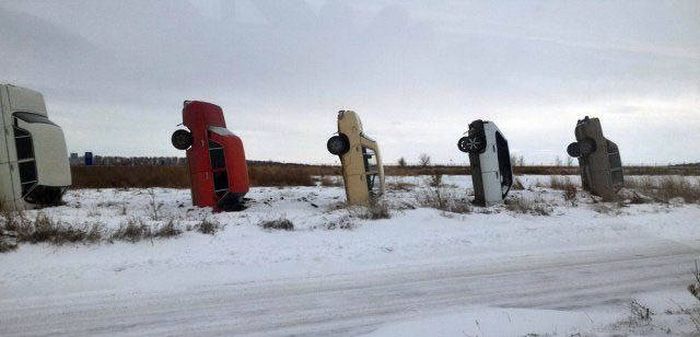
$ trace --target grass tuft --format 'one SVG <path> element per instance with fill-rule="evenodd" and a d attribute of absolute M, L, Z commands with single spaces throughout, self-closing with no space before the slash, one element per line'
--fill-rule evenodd
<path fill-rule="evenodd" d="M 418 204 L 423 207 L 432 208 L 447 212 L 465 214 L 472 212 L 472 207 L 466 195 L 457 195 L 453 190 L 438 188 L 428 190 L 418 193 L 416 197 Z"/>
<path fill-rule="evenodd" d="M 553 207 L 540 198 L 531 198 L 520 196 L 516 196 L 509 198 L 504 201 L 506 209 L 513 212 L 517 213 L 534 215 L 539 216 L 550 216 L 553 212 Z"/>
<path fill-rule="evenodd" d="M 112 233 L 110 237 L 111 240 L 121 241 L 125 241 L 133 243 L 140 241 L 144 239 L 149 239 L 153 237 L 153 235 L 151 227 L 146 225 L 141 219 L 136 219 L 132 218 L 127 220 L 126 224 L 122 224 L 119 229 Z"/>
<path fill-rule="evenodd" d="M 266 230 L 277 230 L 294 231 L 294 225 L 290 220 L 280 216 L 280 218 L 272 220 L 267 220 L 261 221 L 258 225 L 262 228 Z"/>
<path fill-rule="evenodd" d="M 169 238 L 176 237 L 182 234 L 182 230 L 177 227 L 174 219 L 170 219 L 167 223 L 161 226 L 153 233 L 154 237 L 161 238 Z"/>
<path fill-rule="evenodd" d="M 372 220 L 387 219 L 391 218 L 391 216 L 388 203 L 384 199 L 380 198 L 371 198 L 369 206 L 360 208 L 360 210 L 357 214 L 357 217 L 368 220 Z"/>
<path fill-rule="evenodd" d="M 200 223 L 195 226 L 196 231 L 200 232 L 200 233 L 209 235 L 213 235 L 220 231 L 223 227 L 220 223 L 214 220 L 210 220 L 209 218 L 205 217 Z"/>
<path fill-rule="evenodd" d="M 692 182 L 686 177 L 680 176 L 666 176 L 659 178 L 649 177 L 645 177 L 633 179 L 627 179 L 625 185 L 629 188 L 636 190 L 649 197 L 661 202 L 668 203 L 675 199 L 682 198 L 684 202 L 693 203 L 700 203 L 700 181 Z"/>

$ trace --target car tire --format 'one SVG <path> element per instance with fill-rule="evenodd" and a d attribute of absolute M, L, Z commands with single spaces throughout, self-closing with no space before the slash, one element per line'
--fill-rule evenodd
<path fill-rule="evenodd" d="M 179 150 L 187 150 L 193 143 L 193 137 L 189 131 L 183 129 L 179 129 L 174 132 L 171 138 L 171 142 L 174 147 Z"/>
<path fill-rule="evenodd" d="M 343 134 L 339 134 L 331 137 L 327 142 L 327 149 L 331 154 L 338 155 L 342 155 L 348 152 L 350 147 L 349 141 L 347 137 Z"/>
<path fill-rule="evenodd" d="M 475 134 L 464 137 L 460 138 L 458 142 L 458 146 L 459 150 L 466 153 L 475 154 L 481 153 L 485 150 L 486 146 L 485 136 L 479 134 Z"/>
<path fill-rule="evenodd" d="M 569 156 L 576 158 L 580 157 L 581 155 L 580 147 L 578 142 L 574 142 L 570 144 L 569 144 L 566 151 Z"/>

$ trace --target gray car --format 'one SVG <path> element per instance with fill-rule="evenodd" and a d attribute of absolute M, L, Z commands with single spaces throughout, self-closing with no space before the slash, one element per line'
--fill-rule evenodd
<path fill-rule="evenodd" d="M 578 158 L 580 167 L 583 188 L 593 194 L 601 197 L 608 202 L 617 199 L 617 192 L 622 188 L 624 183 L 622 166 L 618 146 L 613 142 L 603 136 L 601 124 L 598 118 L 590 118 L 587 116 L 583 119 L 578 121 L 575 130 L 576 142 L 571 143 L 567 148 L 567 152 L 570 156 Z"/>

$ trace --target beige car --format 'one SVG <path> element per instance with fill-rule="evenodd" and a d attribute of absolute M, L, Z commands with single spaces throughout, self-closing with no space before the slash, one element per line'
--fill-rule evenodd
<path fill-rule="evenodd" d="M 48 118 L 43 96 L 39 92 L 8 84 L 0 84 L 0 199 L 4 208 L 19 210 L 32 208 L 39 205 L 59 205 L 65 191 L 71 184 L 71 176 L 65 139 L 62 129 Z"/>
<path fill-rule="evenodd" d="M 575 131 L 576 142 L 571 143 L 567 148 L 567 152 L 570 156 L 578 158 L 580 167 L 583 188 L 593 194 L 601 197 L 606 201 L 611 201 L 617 199 L 617 192 L 623 187 L 624 183 L 623 173 L 619 150 L 616 144 L 603 136 L 601 124 L 598 118 L 590 118 L 587 116 L 583 119 L 578 121 Z"/>
<path fill-rule="evenodd" d="M 330 153 L 340 156 L 348 205 L 355 205 L 368 206 L 373 199 L 384 193 L 384 172 L 379 149 L 377 142 L 364 134 L 359 116 L 354 111 L 342 110 L 338 112 L 338 134 L 330 138 L 327 143 L 327 148 Z"/>

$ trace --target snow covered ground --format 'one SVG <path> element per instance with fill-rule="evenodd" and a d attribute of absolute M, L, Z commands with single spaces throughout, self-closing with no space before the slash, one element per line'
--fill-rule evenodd
<path fill-rule="evenodd" d="M 391 219 L 361 220 L 359 210 L 343 208 L 343 187 L 252 188 L 250 207 L 243 212 L 213 214 L 207 209 L 192 208 L 188 190 L 159 189 L 147 190 L 78 190 L 67 193 L 65 206 L 29 212 L 31 218 L 41 211 L 53 219 L 76 225 L 98 224 L 111 231 L 130 221 L 141 221 L 156 228 L 171 221 L 185 232 L 177 238 L 81 245 L 23 245 L 14 252 L 0 254 L 0 336 L 43 335 L 86 336 L 90 335 L 313 336 L 329 335 L 406 336 L 577 336 L 667 336 L 691 336 L 695 328 L 681 308 L 695 308 L 696 302 L 685 289 L 692 280 L 693 263 L 700 247 L 700 205 L 684 203 L 624 205 L 596 203 L 582 191 L 574 202 L 564 200 L 563 192 L 536 186 L 549 180 L 545 175 L 520 177 L 527 189 L 511 192 L 511 196 L 547 206 L 550 215 L 521 214 L 501 206 L 473 209 L 471 213 L 459 214 L 420 207 L 416 199 L 430 191 L 425 177 L 387 178 L 392 187 L 398 182 L 418 185 L 387 191 L 392 214 Z M 470 186 L 469 176 L 450 176 L 443 179 L 449 193 L 463 197 Z M 286 218 L 294 224 L 295 231 L 263 230 L 259 225 L 262 221 Z M 225 228 L 214 236 L 190 230 L 205 219 L 221 224 Z M 652 310 L 651 320 L 630 318 L 632 299 Z"/>

